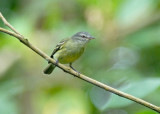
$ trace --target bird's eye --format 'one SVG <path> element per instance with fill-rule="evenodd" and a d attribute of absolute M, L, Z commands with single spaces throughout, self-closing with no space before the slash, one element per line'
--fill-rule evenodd
<path fill-rule="evenodd" d="M 85 38 L 86 36 L 85 35 L 81 35 L 81 37 Z"/>

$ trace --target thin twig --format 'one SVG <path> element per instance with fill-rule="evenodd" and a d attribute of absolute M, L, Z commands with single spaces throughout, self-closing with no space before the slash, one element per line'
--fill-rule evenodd
<path fill-rule="evenodd" d="M 11 24 L 7 22 L 7 21 L 3 16 L 1 12 L 0 13 L 0 17 L 6 26 L 7 26 L 14 32 L 22 36 L 12 25 L 9 25 Z"/>
<path fill-rule="evenodd" d="M 133 101 L 143 105 L 157 112 L 160 112 L 160 107 L 154 105 L 141 99 L 128 94 L 120 91 L 111 87 L 100 82 L 86 76 L 82 74 L 79 74 L 70 68 L 62 64 L 58 63 L 57 66 L 58 67 L 64 71 L 74 76 L 76 76 L 76 77 L 86 81 L 103 89 L 107 91 L 109 91 L 115 94 L 125 98 Z M 15 32 L 15 30 L 11 25 L 11 28 L 15 33 L 12 32 L 2 28 L 0 28 L 0 32 L 2 32 L 10 35 L 18 39 L 24 44 L 35 52 L 42 57 L 48 61 L 53 64 L 56 64 L 56 61 L 55 60 L 51 58 L 46 54 L 42 51 L 33 45 L 26 39 L 23 38 L 22 35 L 17 32 Z M 5 20 L 3 16 L 1 16 L 1 18 L 4 23 L 7 22 L 6 19 Z M 9 25 L 8 27 L 10 27 Z"/>

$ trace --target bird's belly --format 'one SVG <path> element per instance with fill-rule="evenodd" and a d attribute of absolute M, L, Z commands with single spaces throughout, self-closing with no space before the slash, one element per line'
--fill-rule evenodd
<path fill-rule="evenodd" d="M 60 50 L 55 54 L 58 55 L 58 61 L 63 64 L 72 63 L 73 62 L 81 56 L 84 51 L 84 48 L 76 49 L 77 48 L 73 49 L 74 48 L 70 49 L 65 49 L 67 48 Z"/>

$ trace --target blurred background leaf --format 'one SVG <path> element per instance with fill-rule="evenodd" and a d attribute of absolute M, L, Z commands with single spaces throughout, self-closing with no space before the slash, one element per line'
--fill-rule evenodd
<path fill-rule="evenodd" d="M 100 0 L 47 0 L 43 1 L 35 0 L 0 0 L 0 10 L 6 18 L 14 27 L 34 44 L 45 52 L 50 55 L 56 45 L 61 39 L 69 37 L 79 31 L 86 31 L 92 34 L 96 39 L 90 42 L 82 57 L 74 63 L 75 68 L 80 72 L 89 76 L 108 85 L 146 100 L 158 106 L 160 102 L 159 96 L 160 92 L 159 77 L 160 79 L 160 38 L 159 40 L 160 32 L 160 1 L 158 0 Z M 0 114 L 53 114 L 62 113 L 87 114 L 156 114 L 154 111 L 125 99 L 112 94 L 67 74 L 57 68 L 55 70 L 51 76 L 47 76 L 43 75 L 42 71 L 48 63 L 42 59 L 18 41 L 10 36 L 0 33 Z M 0 20 L 0 27 L 6 28 L 2 22 Z"/>
<path fill-rule="evenodd" d="M 153 78 L 149 79 L 144 79 L 141 81 L 133 82 L 133 83 L 126 86 L 124 86 L 118 89 L 126 93 L 130 94 L 139 98 L 142 98 L 146 96 L 150 93 L 156 90 L 160 85 L 160 78 Z M 134 103 L 132 101 L 125 99 L 115 95 L 113 95 L 109 102 L 107 102 L 109 103 L 105 105 L 107 106 L 103 108 L 112 107 L 113 109 L 113 107 L 115 108 L 122 107 L 132 104 L 130 103 Z M 119 101 L 118 103 L 116 102 Z"/>

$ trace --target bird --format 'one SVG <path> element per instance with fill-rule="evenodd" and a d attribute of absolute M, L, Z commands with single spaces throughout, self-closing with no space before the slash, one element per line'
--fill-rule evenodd
<path fill-rule="evenodd" d="M 52 73 L 52 72 L 56 66 L 57 63 L 65 64 L 69 64 L 70 68 L 77 72 L 74 68 L 73 69 L 72 63 L 80 57 L 83 53 L 86 46 L 91 39 L 96 39 L 87 32 L 77 32 L 77 33 L 70 37 L 71 38 L 65 39 L 63 40 L 58 43 L 52 53 L 50 57 L 56 60 L 56 64 L 55 65 L 49 62 L 48 61 L 48 66 L 43 70 L 44 74 L 48 74 L 48 75 Z"/>

